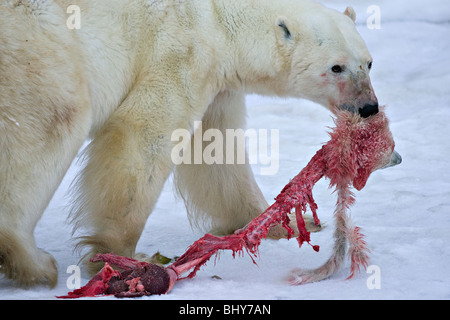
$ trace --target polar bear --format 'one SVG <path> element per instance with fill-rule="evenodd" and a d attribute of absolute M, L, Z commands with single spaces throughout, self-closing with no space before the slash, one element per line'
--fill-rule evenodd
<path fill-rule="evenodd" d="M 85 233 L 79 244 L 90 248 L 87 257 L 99 252 L 109 252 L 132 257 L 147 219 L 169 174 L 174 170 L 178 187 L 194 220 L 207 220 L 216 233 L 229 233 L 243 226 L 268 207 L 248 165 L 174 165 L 171 160 L 171 133 L 178 128 L 193 130 L 193 122 L 203 120 L 203 130 L 245 127 L 245 93 L 310 99 L 332 110 L 347 109 L 366 117 L 378 111 L 378 104 L 368 76 L 373 60 L 355 27 L 355 12 L 347 7 L 344 14 L 307 0 L 58 0 L 1 0 L 0 7 L 0 272 L 25 287 L 41 283 L 55 286 L 57 279 L 55 259 L 37 246 L 33 234 L 34 228 L 84 141 L 93 139 L 86 150 L 86 164 L 75 184 L 77 194 L 71 216 L 76 230 Z M 68 28 L 69 6 L 79 9 L 79 28 Z"/>

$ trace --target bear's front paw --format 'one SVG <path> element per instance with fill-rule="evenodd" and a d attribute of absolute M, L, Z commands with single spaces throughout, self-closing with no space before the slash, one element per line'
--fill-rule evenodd
<path fill-rule="evenodd" d="M 287 238 L 288 234 L 287 230 L 280 224 L 275 226 L 270 229 L 268 233 L 267 238 L 276 240 L 283 239 Z M 303 215 L 303 217 L 307 231 L 312 232 L 319 232 L 327 226 L 322 223 L 316 226 L 314 220 L 314 218 L 310 215 Z M 289 226 L 295 233 L 292 237 L 298 237 L 299 235 L 295 214 L 289 214 L 290 221 Z"/>
<path fill-rule="evenodd" d="M 10 255 L 2 260 L 1 271 L 6 277 L 15 281 L 21 286 L 25 287 L 29 287 L 41 284 L 54 288 L 57 284 L 58 274 L 55 259 L 48 253 L 38 248 L 33 254 L 15 255 Z"/>

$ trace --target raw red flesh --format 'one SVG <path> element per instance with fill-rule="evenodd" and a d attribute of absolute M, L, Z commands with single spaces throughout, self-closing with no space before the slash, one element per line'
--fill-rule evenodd
<path fill-rule="evenodd" d="M 374 116 L 364 119 L 349 112 L 342 111 L 337 113 L 336 126 L 330 134 L 331 140 L 320 149 L 307 165 L 292 181 L 288 183 L 277 197 L 275 203 L 259 216 L 255 218 L 243 229 L 236 231 L 232 236 L 218 237 L 208 234 L 194 243 L 178 260 L 169 267 L 176 271 L 179 275 L 192 269 L 194 270 L 186 277 L 192 278 L 200 268 L 216 253 L 220 250 L 231 250 L 234 254 L 241 253 L 245 250 L 252 256 L 258 255 L 258 247 L 272 226 L 282 224 L 288 233 L 289 238 L 295 233 L 289 226 L 289 214 L 294 208 L 296 216 L 299 233 L 297 240 L 300 246 L 305 242 L 310 243 L 310 233 L 306 230 L 303 215 L 309 206 L 317 226 L 320 222 L 317 216 L 317 207 L 312 194 L 314 184 L 324 176 L 330 179 L 330 187 L 335 187 L 339 194 L 336 215 L 337 219 L 342 220 L 340 225 L 344 230 L 335 241 L 344 241 L 348 239 L 350 243 L 351 269 L 351 277 L 361 266 L 366 268 L 368 259 L 368 249 L 359 228 L 350 226 L 346 211 L 354 201 L 353 194 L 348 190 L 352 184 L 356 189 L 361 190 L 365 185 L 370 175 L 373 171 L 386 164 L 386 160 L 392 154 L 395 144 L 389 129 L 387 117 L 383 111 Z M 337 269 L 326 269 L 327 274 Z M 313 249 L 318 252 L 319 246 L 315 245 Z"/>
<path fill-rule="evenodd" d="M 136 297 L 155 294 L 165 294 L 169 292 L 177 279 L 175 272 L 170 269 L 157 265 L 138 261 L 133 259 L 112 254 L 97 254 L 90 262 L 96 262 L 103 261 L 105 265 L 99 273 L 92 278 L 85 286 L 59 298 L 70 298 L 93 297 L 108 295 L 114 295 L 121 298 L 128 297 Z M 122 271 L 114 270 L 110 265 L 122 269 Z"/>
<path fill-rule="evenodd" d="M 281 224 L 285 227 L 290 238 L 295 232 L 289 226 L 290 219 L 288 215 L 294 207 L 296 210 L 297 225 L 299 230 L 299 236 L 297 239 L 300 246 L 305 242 L 310 243 L 310 233 L 306 229 L 302 214 L 309 206 L 313 212 L 315 218 L 316 224 L 320 223 L 316 213 L 317 206 L 312 196 L 312 188 L 317 181 L 323 176 L 323 170 L 316 170 L 320 167 L 324 167 L 322 153 L 320 150 L 313 158 L 305 169 L 288 184 L 276 199 L 275 203 L 259 216 L 255 218 L 243 229 L 238 230 L 232 235 L 222 237 L 218 237 L 208 234 L 198 240 L 174 263 L 170 267 L 174 269 L 179 275 L 193 268 L 195 269 L 186 277 L 193 278 L 200 267 L 204 264 L 216 253 L 220 250 L 231 250 L 234 256 L 237 253 L 243 253 L 244 249 L 253 256 L 257 256 L 260 243 L 266 236 L 271 227 L 276 225 Z M 319 251 L 319 246 L 313 246 L 314 250 Z"/>
<path fill-rule="evenodd" d="M 92 261 L 105 261 L 105 267 L 84 287 L 69 294 L 66 298 L 90 297 L 106 294 L 114 282 L 121 281 L 121 289 L 111 292 L 119 296 L 130 297 L 151 294 L 164 294 L 169 292 L 177 280 L 181 279 L 182 274 L 193 269 L 186 278 L 192 278 L 201 267 L 215 254 L 220 250 L 231 250 L 234 256 L 247 251 L 252 259 L 258 255 L 258 247 L 272 226 L 280 224 L 287 230 L 289 239 L 295 233 L 289 226 L 289 215 L 294 208 L 299 232 L 297 240 L 300 246 L 305 242 L 310 243 L 310 233 L 306 230 L 303 215 L 309 207 L 312 212 L 316 225 L 320 223 L 317 213 L 317 206 L 311 193 L 316 182 L 325 176 L 330 180 L 330 187 L 335 187 L 338 192 L 338 200 L 335 213 L 336 220 L 335 245 L 335 252 L 324 266 L 301 275 L 303 279 L 291 281 L 292 284 L 305 283 L 309 279 L 322 280 L 336 271 L 342 263 L 346 241 L 350 242 L 351 276 L 362 267 L 367 267 L 368 259 L 368 249 L 359 228 L 351 226 L 346 210 L 353 204 L 354 198 L 349 189 L 353 185 L 358 191 L 363 188 L 372 172 L 383 165 L 394 149 L 394 142 L 390 133 L 386 116 L 383 112 L 365 119 L 345 111 L 337 113 L 336 126 L 330 134 L 331 140 L 320 149 L 303 170 L 285 186 L 276 199 L 275 203 L 259 216 L 255 218 L 245 227 L 228 236 L 218 237 L 208 234 L 195 242 L 188 249 L 176 262 L 165 268 L 110 254 L 106 255 L 97 255 Z M 111 269 L 110 264 L 129 272 L 125 274 Z M 311 245 L 316 252 L 320 249 L 317 245 Z M 144 277 L 149 279 L 145 285 L 141 282 Z M 147 272 L 154 276 L 147 277 Z M 153 285 L 156 290 L 149 290 Z"/>

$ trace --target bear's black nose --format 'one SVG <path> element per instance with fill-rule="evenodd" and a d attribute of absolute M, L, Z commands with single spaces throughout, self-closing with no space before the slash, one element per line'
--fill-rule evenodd
<path fill-rule="evenodd" d="M 372 115 L 374 115 L 378 113 L 379 112 L 379 108 L 378 103 L 374 104 L 368 104 L 364 105 L 364 107 L 359 109 L 359 113 L 361 117 L 366 118 Z"/>

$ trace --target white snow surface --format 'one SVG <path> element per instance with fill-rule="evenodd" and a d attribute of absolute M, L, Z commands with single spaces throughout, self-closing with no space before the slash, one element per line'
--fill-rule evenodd
<path fill-rule="evenodd" d="M 363 190 L 356 193 L 356 202 L 351 211 L 354 224 L 361 227 L 371 251 L 371 264 L 379 267 L 381 288 L 372 290 L 368 286 L 372 275 L 363 271 L 350 280 L 345 280 L 351 271 L 348 259 L 340 271 L 329 279 L 316 283 L 293 287 L 285 282 L 285 278 L 293 268 L 315 268 L 329 258 L 333 242 L 333 213 L 336 196 L 328 187 L 328 182 L 323 180 L 316 185 L 314 194 L 319 207 L 318 216 L 329 226 L 320 232 L 311 234 L 312 242 L 322 247 L 318 254 L 305 244 L 301 249 L 295 240 L 264 240 L 260 247 L 260 256 L 254 265 L 247 254 L 233 258 L 230 252 L 222 252 L 217 260 L 213 258 L 193 279 L 178 281 L 169 295 L 141 298 L 154 300 L 247 299 L 255 300 L 284 299 L 450 299 L 450 231 L 450 140 L 449 135 L 450 107 L 450 6 L 446 0 L 410 1 L 345 0 L 334 1 L 328 0 L 321 3 L 342 11 L 351 4 L 357 12 L 357 25 L 374 58 L 374 66 L 371 75 L 373 86 L 381 104 L 385 105 L 398 151 L 403 156 L 403 163 L 396 167 L 374 172 Z M 280 161 L 278 174 L 269 176 L 259 175 L 258 165 L 254 166 L 257 181 L 269 203 L 303 167 L 328 138 L 327 132 L 333 124 L 330 112 L 318 105 L 304 100 L 265 98 L 257 96 L 248 96 L 248 128 L 261 129 L 278 129 L 280 136 Z M 80 255 L 73 251 L 75 242 L 71 239 L 71 227 L 67 221 L 71 200 L 68 196 L 69 186 L 81 166 L 74 162 L 35 230 L 37 245 L 52 254 L 57 260 L 59 272 L 58 285 L 53 289 L 41 286 L 26 290 L 15 286 L 11 281 L 0 277 L 0 299 L 52 299 L 69 291 L 66 282 L 69 276 L 66 271 L 69 266 L 78 264 Z M 169 257 L 180 255 L 205 232 L 190 228 L 183 202 L 175 197 L 171 179 L 166 186 L 145 228 L 137 250 L 151 255 L 158 251 Z M 369 15 L 366 11 L 370 5 L 378 5 L 381 10 L 381 29 L 369 29 L 365 23 Z M 90 278 L 81 265 L 82 274 L 81 285 L 85 284 Z M 212 278 L 215 274 L 222 279 Z"/>

